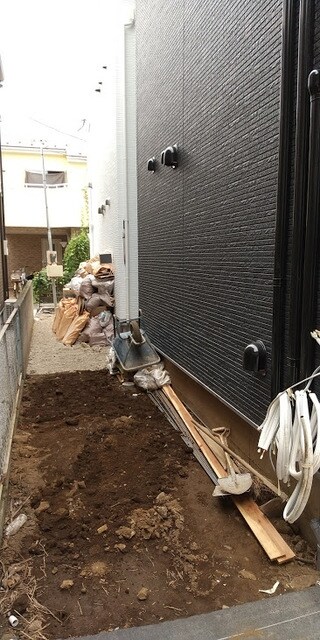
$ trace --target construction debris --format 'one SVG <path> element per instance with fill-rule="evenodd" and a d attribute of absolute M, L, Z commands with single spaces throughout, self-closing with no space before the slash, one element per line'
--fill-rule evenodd
<path fill-rule="evenodd" d="M 75 275 L 64 289 L 64 296 L 60 301 L 56 310 L 52 328 L 58 340 L 62 341 L 64 345 L 71 346 L 77 341 L 89 344 L 89 346 L 104 346 L 110 343 L 114 335 L 112 314 L 114 303 L 113 293 L 114 281 L 113 264 L 101 264 L 96 256 L 89 261 L 81 263 Z"/>
<path fill-rule="evenodd" d="M 27 515 L 25 514 L 19 514 L 13 521 L 8 524 L 5 531 L 5 535 L 7 536 L 11 536 L 16 534 L 25 523 L 27 520 Z"/>
<path fill-rule="evenodd" d="M 261 593 L 264 593 L 270 595 L 274 594 L 276 591 L 280 583 L 279 581 L 276 581 L 273 586 L 269 589 L 259 589 L 260 594 Z"/>

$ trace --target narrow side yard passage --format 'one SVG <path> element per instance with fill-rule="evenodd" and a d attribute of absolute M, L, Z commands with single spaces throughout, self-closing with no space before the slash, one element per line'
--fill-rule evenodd
<path fill-rule="evenodd" d="M 8 630 L 7 612 L 16 610 L 19 623 L 14 636 L 21 638 L 64 638 L 189 616 L 268 597 L 258 590 L 271 588 L 277 579 L 280 583 L 276 595 L 313 584 L 319 579 L 313 565 L 296 561 L 280 566 L 271 563 L 229 500 L 215 500 L 211 497 L 213 486 L 180 437 L 146 395 L 134 387 L 120 385 L 119 381 L 102 370 L 27 377 L 20 419 L 13 446 L 8 521 L 18 514 L 26 513 L 27 521 L 16 534 L 5 538 L 2 553 L 1 631 Z M 288 525 L 280 521 L 281 531 L 305 561 L 313 563 L 314 555 Z"/>
<path fill-rule="evenodd" d="M 57 340 L 52 330 L 53 315 L 42 312 L 35 319 L 34 327 L 28 366 L 28 372 L 30 375 L 55 373 L 65 371 L 105 369 L 106 363 L 106 354 L 109 347 L 96 346 L 90 347 L 85 343 L 77 343 L 71 347 L 67 347 Z"/>

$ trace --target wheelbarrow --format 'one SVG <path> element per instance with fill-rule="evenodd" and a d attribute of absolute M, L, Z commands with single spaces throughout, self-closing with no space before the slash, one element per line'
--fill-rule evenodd
<path fill-rule="evenodd" d="M 155 350 L 145 332 L 141 329 L 139 320 L 132 320 L 129 324 L 129 331 L 121 331 L 120 325 L 115 325 L 115 337 L 112 345 L 121 368 L 127 372 L 132 372 L 156 364 L 160 362 L 160 357 Z"/>

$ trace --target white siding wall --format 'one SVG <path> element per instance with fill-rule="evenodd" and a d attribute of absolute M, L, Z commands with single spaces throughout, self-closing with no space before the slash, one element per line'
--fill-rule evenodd
<path fill-rule="evenodd" d="M 46 227 L 46 220 L 43 187 L 25 187 L 25 171 L 42 171 L 42 166 L 40 153 L 24 153 L 23 150 L 17 152 L 7 151 L 4 147 L 3 154 L 4 180 L 4 194 L 6 225 L 10 227 Z M 57 156 L 45 155 L 45 162 L 46 170 L 66 171 L 68 186 L 56 188 L 48 188 L 47 193 L 50 221 L 51 227 L 81 227 L 81 215 L 84 205 L 84 194 L 83 190 L 87 185 L 86 159 L 69 162 L 67 156 L 57 154 Z"/>
<path fill-rule="evenodd" d="M 126 14 L 123 20 L 114 21 L 112 45 L 107 54 L 107 70 L 103 71 L 101 90 L 96 96 L 96 104 L 92 117 L 88 159 L 89 169 L 89 180 L 92 184 L 90 222 L 91 249 L 93 254 L 112 252 L 116 276 L 115 281 L 116 315 L 121 321 L 138 317 L 138 266 L 137 243 L 137 203 L 136 180 L 136 124 L 135 101 L 135 32 L 134 25 L 125 27 L 125 23 L 129 22 L 133 14 L 133 2 L 125 2 Z M 98 214 L 98 207 L 104 204 L 106 199 L 111 200 L 104 215 Z M 130 235 L 126 252 L 124 231 Z"/>

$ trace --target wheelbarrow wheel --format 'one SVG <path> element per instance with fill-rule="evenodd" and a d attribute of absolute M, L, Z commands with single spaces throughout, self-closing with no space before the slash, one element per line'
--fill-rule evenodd
<path fill-rule="evenodd" d="M 130 322 L 130 329 L 133 340 L 137 343 L 140 344 L 142 343 L 143 339 L 140 329 L 139 324 L 136 320 L 134 320 Z"/>

